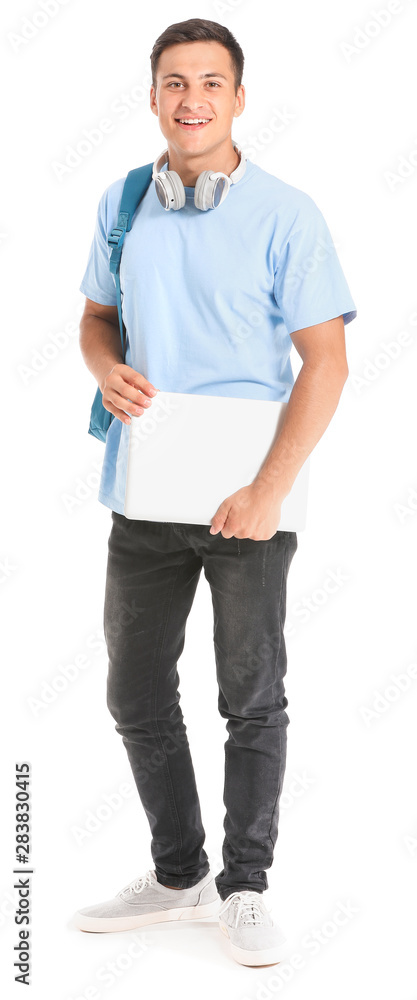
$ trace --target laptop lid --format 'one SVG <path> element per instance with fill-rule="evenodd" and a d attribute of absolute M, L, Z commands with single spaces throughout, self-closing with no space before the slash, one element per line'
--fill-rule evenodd
<path fill-rule="evenodd" d="M 161 391 L 153 398 L 151 407 L 140 416 L 132 416 L 129 433 L 124 513 L 127 518 L 182 523 L 209 524 L 220 503 L 228 496 L 253 481 L 280 430 L 287 404 L 276 401 Z M 309 457 L 301 469 L 290 492 L 282 503 L 278 530 L 302 531 L 306 523 L 309 470 Z"/>

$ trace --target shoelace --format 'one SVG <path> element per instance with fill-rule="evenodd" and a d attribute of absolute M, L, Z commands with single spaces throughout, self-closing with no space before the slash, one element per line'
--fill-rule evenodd
<path fill-rule="evenodd" d="M 138 893 L 142 891 L 145 886 L 154 884 L 151 875 L 151 870 L 147 870 L 149 871 L 143 876 L 139 876 L 136 880 L 134 880 L 123 889 L 119 893 L 120 896 L 130 895 L 133 893 Z"/>
<path fill-rule="evenodd" d="M 240 917 L 242 917 L 242 923 L 255 925 L 262 925 L 264 922 L 264 916 L 261 906 L 261 894 L 246 889 L 245 891 L 232 893 L 225 901 L 223 905 L 218 912 L 219 916 L 226 911 L 230 904 L 238 903 L 235 909 L 236 925 L 237 927 Z"/>

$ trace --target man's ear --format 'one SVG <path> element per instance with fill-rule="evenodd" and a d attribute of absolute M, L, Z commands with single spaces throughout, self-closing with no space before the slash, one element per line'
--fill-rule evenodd
<path fill-rule="evenodd" d="M 241 103 L 235 110 L 234 117 L 239 117 L 242 113 L 245 107 L 245 88 L 243 84 L 241 84 L 238 89 L 238 94 L 235 96 L 237 101 L 240 95 Z"/>
<path fill-rule="evenodd" d="M 150 107 L 152 112 L 157 116 L 158 116 L 158 111 L 156 99 L 156 92 L 154 86 L 152 85 L 150 89 Z"/>

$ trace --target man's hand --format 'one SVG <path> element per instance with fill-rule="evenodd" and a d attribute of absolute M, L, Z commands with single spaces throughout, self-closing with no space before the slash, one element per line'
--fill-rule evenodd
<path fill-rule="evenodd" d="M 215 534 L 220 531 L 223 537 L 250 538 L 256 540 L 267 540 L 273 537 L 278 529 L 281 513 L 282 498 L 278 495 L 277 491 L 269 486 L 255 482 L 241 488 L 223 501 L 218 508 L 211 521 L 210 534 Z"/>
<path fill-rule="evenodd" d="M 159 391 L 141 374 L 128 365 L 121 363 L 116 363 L 105 377 L 101 389 L 103 406 L 124 423 L 130 423 L 131 421 L 125 410 L 134 415 L 140 416 L 151 405 L 152 397 Z"/>

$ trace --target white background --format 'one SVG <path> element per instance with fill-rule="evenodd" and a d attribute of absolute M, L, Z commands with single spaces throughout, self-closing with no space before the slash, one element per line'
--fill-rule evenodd
<path fill-rule="evenodd" d="M 415 997 L 417 818 L 415 787 L 417 681 L 416 677 L 415 594 L 417 479 L 415 451 L 417 130 L 415 116 L 417 10 L 413 1 L 391 4 L 389 23 L 379 27 L 374 15 L 389 3 L 243 0 L 226 4 L 185 2 L 141 6 L 124 0 L 70 0 L 25 42 L 15 40 L 42 9 L 37 1 L 10 5 L 2 15 L 2 205 L 1 212 L 3 453 L 1 583 L 4 645 L 1 732 L 3 773 L 0 926 L 3 943 L 3 984 L 9 997 L 23 990 L 13 982 L 14 761 L 30 760 L 33 776 L 33 956 L 31 997 L 61 999 L 174 995 L 262 1000 L 284 994 L 292 998 Z M 308 192 L 320 207 L 332 233 L 359 316 L 345 328 L 350 372 L 336 415 L 313 453 L 308 525 L 290 569 L 287 626 L 288 759 L 276 853 L 265 898 L 289 940 L 287 963 L 258 970 L 234 963 L 216 921 L 156 925 L 138 937 L 147 945 L 130 964 L 126 952 L 134 934 L 88 935 L 75 930 L 70 921 L 76 908 L 106 899 L 152 865 L 147 821 L 134 788 L 126 754 L 105 703 L 106 653 L 101 630 L 110 511 L 96 500 L 104 446 L 86 433 L 96 384 L 83 362 L 78 343 L 78 324 L 85 297 L 77 291 L 85 268 L 99 197 L 109 184 L 135 166 L 152 161 L 166 144 L 149 106 L 149 56 L 155 39 L 170 23 L 195 16 L 220 21 L 232 30 L 245 52 L 246 109 L 232 129 L 236 142 L 260 146 L 252 159 L 269 172 Z M 210 589 L 203 573 L 189 620 L 180 670 L 182 705 L 192 751 L 213 874 L 222 868 L 224 721 L 218 716 Z M 104 118 L 111 118 L 113 130 L 59 178 L 56 165 Z M 54 683 L 66 667 L 79 663 L 73 680 L 54 697 Z M 291 113 L 292 121 L 278 134 L 269 127 L 277 109 Z M 98 976 L 108 961 L 116 962 L 117 978 L 108 986 Z M 331 922 L 341 902 L 353 912 L 343 927 Z M 107 819 L 96 820 L 106 796 L 118 795 Z M 339 575 L 338 589 L 325 590 L 332 573 Z M 51 358 L 53 338 L 64 331 L 60 347 Z"/>

